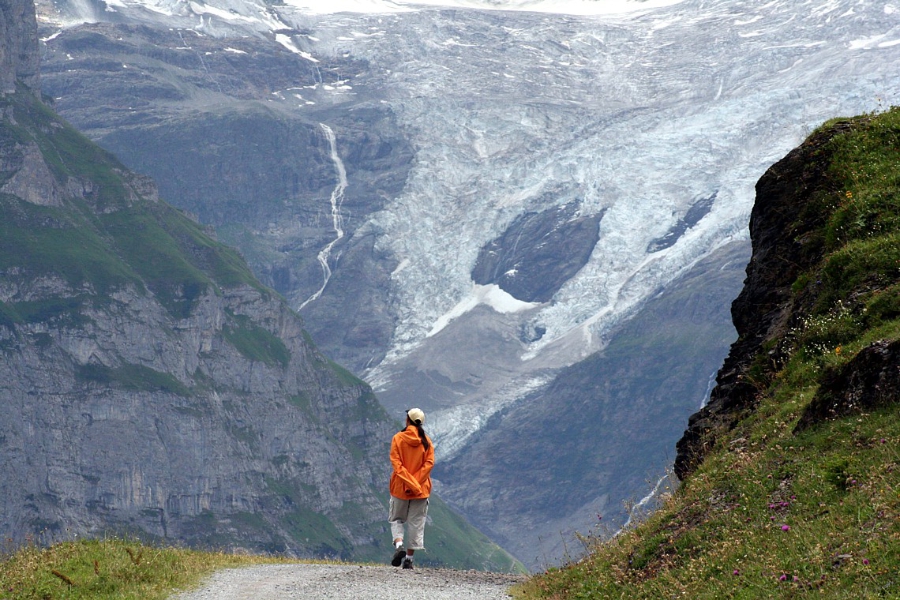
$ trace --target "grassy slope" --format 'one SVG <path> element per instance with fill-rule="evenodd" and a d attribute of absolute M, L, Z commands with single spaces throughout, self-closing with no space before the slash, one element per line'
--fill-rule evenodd
<path fill-rule="evenodd" d="M 207 236 L 201 227 L 164 202 L 129 201 L 127 170 L 114 158 L 73 129 L 28 92 L 0 97 L 0 109 L 11 110 L 14 119 L 0 119 L 0 143 L 37 144 L 56 180 L 64 182 L 70 177 L 93 183 L 93 193 L 84 200 L 74 200 L 61 207 L 34 206 L 13 196 L 0 194 L 0 271 L 16 270 L 25 279 L 57 274 L 75 288 L 85 286 L 98 296 L 127 284 L 151 291 L 176 318 L 187 315 L 194 300 L 210 285 L 225 288 L 247 283 L 266 293 L 237 253 Z M 25 318 L 14 306 L 5 310 L 9 319 Z"/>
<path fill-rule="evenodd" d="M 426 529 L 426 545 L 429 551 L 416 555 L 418 564 L 425 566 L 450 566 L 454 568 L 471 569 L 508 573 L 523 573 L 528 572 L 521 563 L 475 528 L 436 496 L 431 499 L 429 507 L 429 523 Z"/>
<path fill-rule="evenodd" d="M 822 260 L 811 272 L 800 274 L 793 292 L 815 298 L 801 324 L 780 341 L 791 356 L 775 375 L 760 382 L 759 407 L 719 443 L 696 472 L 647 522 L 607 543 L 598 543 L 589 559 L 535 578 L 516 591 L 520 598 L 900 598 L 900 405 L 823 423 L 795 435 L 792 429 L 817 389 L 822 373 L 845 364 L 873 340 L 900 340 L 900 108 L 883 114 L 853 119 L 846 132 L 832 139 L 827 150 L 832 157 L 828 175 L 831 192 L 821 194 L 810 209 L 830 215 L 821 233 Z"/>
<path fill-rule="evenodd" d="M 275 559 L 202 552 L 183 549 L 151 547 L 120 539 L 107 539 L 61 543 L 47 549 L 27 547 L 6 558 L 0 565 L 0 598 L 15 598 L 19 600 L 44 600 L 48 598 L 76 600 L 160 600 L 169 596 L 173 590 L 184 589 L 197 584 L 216 569 L 263 563 L 283 562 Z"/>

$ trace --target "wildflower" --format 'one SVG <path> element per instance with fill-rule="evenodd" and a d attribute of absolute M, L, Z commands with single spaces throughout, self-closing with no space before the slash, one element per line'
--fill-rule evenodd
<path fill-rule="evenodd" d="M 781 526 L 782 531 L 788 531 L 790 530 L 790 526 L 785 524 Z"/>
<path fill-rule="evenodd" d="M 741 572 L 737 569 L 736 568 L 733 572 L 734 577 L 735 576 L 738 576 L 740 573 Z"/>
<path fill-rule="evenodd" d="M 835 349 L 835 353 L 836 355 L 840 355 L 842 350 L 842 348 L 841 346 L 837 346 Z"/>
<path fill-rule="evenodd" d="M 868 565 L 869 564 L 869 560 L 866 558 L 864 558 L 862 562 L 863 562 L 864 565 Z"/>
<path fill-rule="evenodd" d="M 799 580 L 799 577 L 795 575 L 793 577 L 793 581 L 796 582 L 800 581 Z"/>
<path fill-rule="evenodd" d="M 787 576 L 786 574 L 782 574 L 779 578 L 779 581 L 785 581 L 787 580 Z"/>

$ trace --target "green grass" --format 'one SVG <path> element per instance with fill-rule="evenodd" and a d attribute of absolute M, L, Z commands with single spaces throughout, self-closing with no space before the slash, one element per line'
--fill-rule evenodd
<path fill-rule="evenodd" d="M 13 197 L 0 198 L 0 269 L 5 271 L 16 270 L 31 278 L 49 275 L 57 275 L 75 288 L 87 283 L 92 285 L 95 291 L 100 294 L 129 283 L 141 285 L 138 275 L 110 249 L 108 240 L 81 215 L 75 212 L 56 208 L 35 206 Z"/>
<path fill-rule="evenodd" d="M 89 288 L 96 297 L 107 297 L 110 291 L 129 285 L 152 292 L 164 307 L 178 319 L 189 315 L 199 297 L 211 287 L 218 293 L 223 289 L 247 284 L 267 296 L 272 293 L 259 284 L 237 252 L 212 239 L 203 228 L 167 204 L 139 197 L 132 185 L 132 176 L 114 157 L 85 138 L 29 93 L 21 92 L 0 98 L 0 108 L 11 111 L 15 118 L 0 120 L 0 144 L 11 152 L 20 145 L 38 145 L 59 189 L 76 180 L 85 191 L 84 195 L 63 199 L 63 206 L 36 206 L 9 194 L 0 194 L 0 269 L 13 278 L 31 279 L 51 275 L 60 277 L 74 288 Z M 15 320 L 7 315 L 3 322 Z"/>
<path fill-rule="evenodd" d="M 340 365 L 330 360 L 327 360 L 328 366 L 334 374 L 337 380 L 341 385 L 349 387 L 366 386 L 365 382 L 360 379 L 348 370 Z"/>
<path fill-rule="evenodd" d="M 89 365 L 76 366 L 76 378 L 80 381 L 90 383 L 96 383 L 104 386 L 113 385 L 126 389 L 136 391 L 163 392 L 185 397 L 191 396 L 190 389 L 170 374 L 157 371 L 145 366 L 133 364 L 125 364 L 118 367 L 112 368 L 101 365 Z"/>
<path fill-rule="evenodd" d="M 14 598 L 18 600 L 39 600 L 56 599 L 79 600 L 159 600 L 169 597 L 174 590 L 191 588 L 217 569 L 283 561 L 271 558 L 234 555 L 150 546 L 122 539 L 106 539 L 60 543 L 49 548 L 25 547 L 6 557 L 0 563 L 0 598 Z"/>
<path fill-rule="evenodd" d="M 426 528 L 426 546 L 428 550 L 421 557 L 417 552 L 416 557 L 417 562 L 422 565 L 447 566 L 460 569 L 472 569 L 508 573 L 523 573 L 527 572 L 524 566 L 518 561 L 466 521 L 462 516 L 454 512 L 438 496 L 432 496 L 429 505 L 429 516 L 430 522 Z"/>
<path fill-rule="evenodd" d="M 264 363 L 269 366 L 275 366 L 280 365 L 283 369 L 289 363 L 291 356 L 289 351 L 281 339 L 263 328 L 255 324 L 247 316 L 230 314 L 230 323 L 223 328 L 223 337 L 244 356 L 250 360 Z"/>
<path fill-rule="evenodd" d="M 824 223 L 813 242 L 821 247 L 821 262 L 798 277 L 792 289 L 805 314 L 783 337 L 763 347 L 752 377 L 760 392 L 758 407 L 718 442 L 702 464 L 645 522 L 609 541 L 591 540 L 592 553 L 580 562 L 536 576 L 515 590 L 517 598 L 743 598 L 900 598 L 900 404 L 821 423 L 795 434 L 794 427 L 814 396 L 823 375 L 848 363 L 858 352 L 877 340 L 900 340 L 900 108 L 885 113 L 829 123 L 842 129 L 818 151 L 829 161 L 824 184 L 806 215 Z M 784 363 L 768 368 L 767 351 L 777 347 L 785 354 Z"/>

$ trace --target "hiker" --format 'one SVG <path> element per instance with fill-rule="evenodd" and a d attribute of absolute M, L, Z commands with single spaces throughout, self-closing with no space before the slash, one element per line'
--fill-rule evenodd
<path fill-rule="evenodd" d="M 424 549 L 424 529 L 432 485 L 430 473 L 434 465 L 434 446 L 422 427 L 425 417 L 424 412 L 416 407 L 406 412 L 406 423 L 404 429 L 392 437 L 390 455 L 393 471 L 390 480 L 390 499 L 389 518 L 395 552 L 391 564 L 406 569 L 413 569 L 413 557 L 415 550 Z M 406 530 L 408 544 L 404 544 L 404 530 Z"/>

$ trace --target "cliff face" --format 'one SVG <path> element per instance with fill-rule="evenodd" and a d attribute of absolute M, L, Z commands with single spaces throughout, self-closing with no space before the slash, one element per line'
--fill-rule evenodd
<path fill-rule="evenodd" d="M 810 235 L 822 228 L 824 215 L 809 210 L 812 199 L 831 184 L 824 175 L 829 159 L 819 151 L 841 128 L 834 128 L 812 137 L 769 169 L 757 183 L 756 198 L 749 227 L 753 249 L 743 289 L 731 306 L 732 319 L 739 336 L 733 345 L 717 376 L 708 404 L 690 418 L 687 430 L 677 444 L 675 471 L 681 480 L 694 469 L 714 443 L 718 434 L 729 429 L 754 406 L 767 377 L 782 360 L 775 342 L 783 337 L 790 325 L 799 318 L 797 302 L 791 288 L 799 274 L 810 269 L 821 259 L 822 244 Z"/>
<path fill-rule="evenodd" d="M 39 86 L 39 63 L 37 27 L 33 0 L 0 0 L 0 93 L 14 92 L 17 79 L 30 88 L 37 90 Z"/>
<path fill-rule="evenodd" d="M 870 595 L 890 595 L 899 569 L 896 540 L 900 534 L 900 472 L 896 447 L 900 438 L 900 132 L 900 106 L 889 110 L 826 123 L 760 179 L 751 228 L 753 251 L 744 290 L 732 306 L 740 336 L 721 372 L 710 405 L 695 416 L 679 446 L 678 473 L 684 480 L 677 493 L 664 495 L 656 512 L 609 544 L 598 545 L 592 557 L 535 581 L 539 597 L 565 597 L 573 589 L 589 589 L 592 597 L 659 598 L 661 588 L 692 598 L 769 595 L 783 599 L 811 595 L 838 598 L 853 590 L 874 590 Z"/>
<path fill-rule="evenodd" d="M 404 188 L 414 154 L 389 109 L 371 99 L 365 88 L 367 65 L 357 60 L 321 56 L 315 64 L 269 41 L 235 36 L 227 39 L 185 33 L 181 27 L 94 23 L 68 29 L 44 46 L 43 89 L 57 100 L 55 106 L 76 127 L 134 169 L 155 177 L 162 197 L 216 228 L 222 241 L 240 249 L 259 278 L 282 294 L 296 310 L 324 284 L 318 253 L 336 237 L 329 201 L 339 177 L 324 124 L 334 131 L 336 151 L 349 183 L 340 203 L 344 236 L 332 247 L 331 267 L 335 272 L 320 302 L 312 302 L 301 310 L 309 332 L 328 355 L 355 372 L 383 359 L 396 326 L 390 308 L 390 280 L 398 261 L 376 247 L 377 231 L 360 231 L 361 226 Z M 345 80 L 353 82 L 353 92 L 336 99 L 327 90 L 339 89 Z M 296 109 L 300 94 L 310 102 Z"/>
<path fill-rule="evenodd" d="M 7 537 L 37 536 L 46 540 L 78 533 L 128 529 L 203 545 L 239 545 L 261 550 L 349 556 L 376 542 L 376 524 L 383 520 L 384 448 L 393 426 L 367 386 L 330 362 L 309 343 L 300 320 L 278 296 L 258 284 L 236 254 L 208 237 L 199 226 L 157 199 L 151 182 L 130 173 L 55 117 L 28 92 L 19 92 L 0 99 L 5 118 L 0 125 L 0 346 L 2 473 L 0 526 Z"/>
<path fill-rule="evenodd" d="M 850 208 L 834 205 L 834 197 L 849 205 L 856 200 L 846 181 L 840 180 L 833 154 L 841 136 L 867 126 L 865 118 L 854 121 L 839 121 L 820 130 L 766 172 L 756 186 L 757 195 L 749 226 L 753 249 L 743 290 L 732 305 L 732 317 L 739 336 L 719 372 L 708 405 L 690 417 L 688 428 L 677 445 L 675 472 L 682 480 L 701 462 L 719 436 L 752 411 L 776 374 L 804 339 L 813 335 L 809 329 L 824 328 L 818 321 L 838 321 L 855 312 L 863 315 L 852 325 L 855 333 L 864 331 L 869 322 L 889 315 L 879 305 L 876 310 L 864 303 L 875 297 L 890 298 L 894 280 L 878 272 L 883 265 L 873 264 L 870 272 L 854 281 L 854 272 L 843 273 L 830 253 L 838 249 L 846 230 L 870 239 L 885 228 L 881 225 L 873 226 L 885 213 L 854 215 L 854 226 L 873 229 L 860 235 L 845 224 L 836 230 Z M 884 404 L 896 389 L 896 344 L 881 340 L 862 350 L 852 362 L 822 374 L 818 393 L 798 423 L 798 431 L 821 420 Z M 829 290 L 828 284 L 846 278 L 853 282 L 840 291 Z M 841 336 L 828 332 L 828 338 L 838 340 L 830 350 L 839 354 Z"/>

